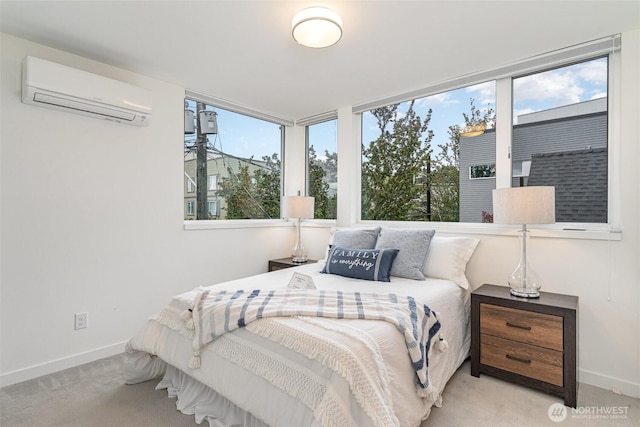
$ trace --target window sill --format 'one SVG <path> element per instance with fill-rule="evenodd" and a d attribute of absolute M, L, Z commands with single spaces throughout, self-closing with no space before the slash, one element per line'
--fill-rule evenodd
<path fill-rule="evenodd" d="M 291 224 L 280 219 L 260 219 L 252 220 L 246 219 L 248 220 L 194 220 L 184 221 L 184 228 L 186 231 L 195 230 L 226 229 L 262 228 L 281 227 L 290 226 Z"/>
<path fill-rule="evenodd" d="M 430 228 L 442 233 L 468 235 L 488 235 L 505 236 L 516 235 L 521 226 L 515 225 L 498 224 L 462 223 L 425 222 L 363 221 L 352 226 L 361 226 L 369 224 L 373 226 L 382 224 L 391 226 L 409 228 Z M 536 237 L 566 239 L 573 239 L 619 241 L 623 239 L 621 229 L 613 229 L 607 224 L 552 224 L 550 225 L 531 225 L 527 227 L 531 236 Z"/>
<path fill-rule="evenodd" d="M 245 220 L 194 220 L 184 221 L 184 230 L 188 231 L 193 230 L 229 229 L 260 228 L 285 227 L 290 227 L 295 225 L 295 220 L 277 219 L 259 219 L 251 220 L 247 219 Z M 303 220 L 300 227 L 325 228 L 330 228 L 336 226 L 336 220 Z"/>

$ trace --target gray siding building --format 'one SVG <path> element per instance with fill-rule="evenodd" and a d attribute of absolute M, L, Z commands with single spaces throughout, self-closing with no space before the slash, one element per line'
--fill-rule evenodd
<path fill-rule="evenodd" d="M 526 115 L 524 122 L 513 126 L 512 165 L 513 172 L 512 186 L 531 185 L 554 185 L 556 189 L 556 221 L 561 222 L 607 222 L 607 123 L 606 98 Z M 460 139 L 460 222 L 482 222 L 482 212 L 492 213 L 492 191 L 495 187 L 495 176 L 473 178 L 471 172 L 473 168 L 495 165 L 496 147 L 494 130 L 488 130 L 482 135 Z"/>

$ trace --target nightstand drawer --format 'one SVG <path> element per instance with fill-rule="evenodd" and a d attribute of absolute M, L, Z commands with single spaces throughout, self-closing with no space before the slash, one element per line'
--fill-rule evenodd
<path fill-rule="evenodd" d="M 487 334 L 546 348 L 561 351 L 563 350 L 563 317 L 521 310 L 482 303 L 480 307 L 480 333 Z"/>
<path fill-rule="evenodd" d="M 482 334 L 481 336 L 480 363 L 532 378 L 562 387 L 563 383 L 563 353 L 561 352 L 496 337 Z"/>

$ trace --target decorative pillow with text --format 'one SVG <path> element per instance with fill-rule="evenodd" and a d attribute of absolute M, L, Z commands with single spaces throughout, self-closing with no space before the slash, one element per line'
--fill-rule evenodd
<path fill-rule="evenodd" d="M 390 272 L 394 261 L 399 251 L 391 248 L 383 249 L 356 249 L 333 246 L 330 250 L 324 267 L 321 273 L 334 274 L 347 277 L 375 281 L 390 282 Z"/>

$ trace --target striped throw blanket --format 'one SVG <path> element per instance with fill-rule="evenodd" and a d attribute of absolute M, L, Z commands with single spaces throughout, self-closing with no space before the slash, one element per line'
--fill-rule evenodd
<path fill-rule="evenodd" d="M 182 318 L 187 321 L 187 326 L 194 329 L 192 368 L 200 368 L 200 350 L 221 335 L 242 327 L 255 320 L 272 317 L 312 316 L 339 319 L 363 319 L 382 320 L 393 324 L 404 337 L 408 353 L 415 371 L 419 388 L 425 389 L 429 388 L 428 368 L 429 364 L 428 356 L 430 347 L 441 326 L 436 313 L 426 305 L 417 303 L 414 298 L 390 293 L 385 295 L 354 292 L 296 289 L 269 290 L 231 291 L 205 289 L 197 294 L 192 309 L 184 312 Z M 443 345 L 439 350 L 443 351 L 447 347 Z"/>

